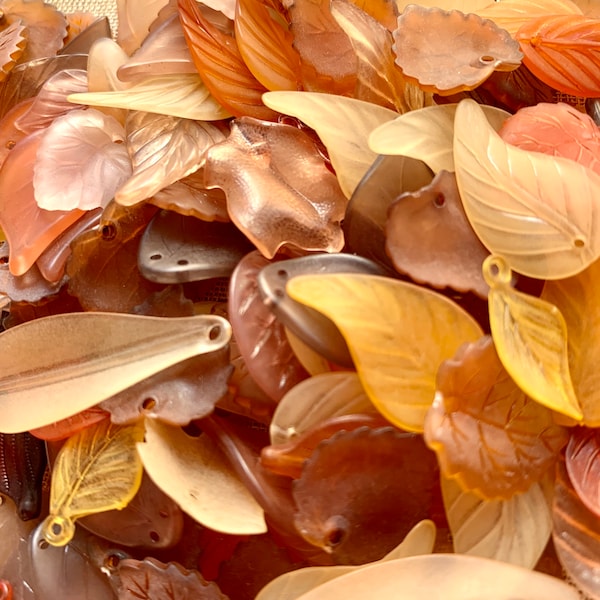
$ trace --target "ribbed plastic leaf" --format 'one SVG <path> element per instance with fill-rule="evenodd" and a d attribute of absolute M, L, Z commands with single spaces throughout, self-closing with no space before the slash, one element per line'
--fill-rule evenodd
<path fill-rule="evenodd" d="M 370 597 L 379 600 L 396 600 L 400 599 L 421 600 L 441 599 L 446 600 L 509 600 L 524 598 L 531 600 L 579 600 L 579 595 L 575 589 L 559 579 L 502 562 L 470 556 L 449 554 L 435 554 L 425 556 L 409 557 L 368 566 L 324 584 L 301 596 L 298 600 L 363 600 Z"/>
<path fill-rule="evenodd" d="M 435 375 L 442 361 L 453 356 L 460 344 L 480 338 L 482 334 L 480 327 L 471 316 L 453 302 L 439 294 L 412 284 L 378 276 L 341 274 L 337 275 L 309 275 L 292 278 L 286 288 L 292 298 L 321 312 L 331 319 L 339 328 L 347 343 L 362 383 L 369 397 L 386 418 L 401 428 L 413 431 L 422 431 L 426 412 L 433 401 L 435 393 Z"/>
<path fill-rule="evenodd" d="M 367 145 L 368 136 L 378 126 L 397 117 L 397 112 L 371 103 L 330 94 L 306 92 L 270 92 L 263 95 L 263 99 L 266 105 L 279 112 L 297 117 L 316 131 L 326 147 L 343 192 L 348 199 L 377 156 Z"/>
<path fill-rule="evenodd" d="M 22 55 L 27 44 L 27 37 L 26 28 L 20 20 L 16 20 L 11 24 L 4 28 L 0 34 L 0 81 L 4 81 L 11 70 Z"/>
<path fill-rule="evenodd" d="M 584 416 L 571 379 L 567 345 L 567 328 L 565 320 L 558 308 L 545 300 L 519 292 L 511 286 L 512 271 L 500 257 L 490 255 L 483 264 L 484 275 L 491 289 L 488 295 L 489 313 L 491 330 L 499 357 L 507 371 L 525 393 L 540 404 L 576 420 L 580 420 Z"/>
<path fill-rule="evenodd" d="M 147 419 L 145 443 L 138 445 L 138 451 L 146 471 L 157 486 L 177 503 L 181 509 L 201 524 L 214 530 L 230 534 L 260 534 L 266 531 L 263 511 L 231 469 L 227 460 L 206 436 L 190 437 L 178 428 Z"/>
<path fill-rule="evenodd" d="M 114 426 L 106 419 L 83 430 L 68 440 L 60 450 L 53 468 L 51 485 L 49 515 L 44 522 L 43 531 L 45 539 L 52 545 L 65 546 L 74 535 L 74 521 L 79 517 L 103 511 L 125 507 L 137 492 L 141 483 L 143 469 L 136 450 L 136 444 L 144 439 L 143 422 L 128 426 Z"/>
<path fill-rule="evenodd" d="M 75 414 L 169 366 L 196 355 L 220 349 L 228 343 L 231 331 L 228 322 L 217 316 L 200 315 L 195 317 L 170 318 L 146 317 L 136 315 L 88 312 L 84 313 L 72 313 L 37 319 L 9 329 L 0 334 L 0 346 L 5 349 L 0 355 L 0 431 L 10 433 L 25 431 L 46 425 Z M 55 341 L 62 340 L 59 347 Z"/>
<path fill-rule="evenodd" d="M 600 175 L 574 161 L 519 149 L 504 142 L 492 128 L 480 107 L 472 100 L 463 100 L 456 109 L 454 155 L 457 180 L 466 213 L 473 228 L 484 244 L 491 252 L 502 256 L 514 270 L 529 276 L 544 279 L 559 279 L 576 274 L 600 256 Z"/>
<path fill-rule="evenodd" d="M 292 571 L 279 576 L 262 589 L 255 600 L 295 600 L 305 593 L 328 581 L 371 565 L 397 559 L 424 554 L 430 554 L 433 550 L 436 532 L 436 528 L 432 521 L 424 520 L 414 526 L 398 546 L 379 561 L 365 565 L 350 566 L 308 567 Z"/>
<path fill-rule="evenodd" d="M 93 92 L 73 94 L 68 97 L 69 101 L 94 106 L 111 107 L 151 112 L 191 119 L 209 121 L 227 118 L 231 115 L 211 96 L 206 87 L 198 75 L 168 75 L 153 77 L 122 91 Z"/>
<path fill-rule="evenodd" d="M 565 452 L 565 462 L 567 471 L 572 484 L 581 500 L 588 509 L 600 517 L 600 438 L 598 429 L 584 428 L 576 428 L 572 434 Z"/>
<path fill-rule="evenodd" d="M 518 494 L 507 500 L 484 500 L 473 494 L 462 490 L 458 484 L 442 477 L 442 490 L 446 515 L 452 535 L 453 546 L 456 553 L 498 560 L 527 568 L 533 568 L 542 554 L 551 535 L 552 525 L 551 511 L 542 484 L 534 483 L 525 493 Z"/>
<path fill-rule="evenodd" d="M 563 93 L 586 97 L 600 97 L 600 75 L 594 67 L 600 58 L 600 20 L 582 15 L 569 15 L 546 16 L 526 22 L 518 31 L 515 37 L 519 42 L 524 55 L 523 62 L 540 80 Z"/>
<path fill-rule="evenodd" d="M 378 154 L 397 155 L 403 155 L 423 161 L 436 173 L 442 170 L 454 171 L 453 141 L 454 133 L 454 120 L 457 104 L 448 104 L 428 107 L 408 112 L 391 121 L 377 127 L 370 135 L 368 141 L 370 149 Z M 492 106 L 482 105 L 482 109 L 494 130 L 498 130 L 504 121 L 510 115 L 506 111 Z"/>

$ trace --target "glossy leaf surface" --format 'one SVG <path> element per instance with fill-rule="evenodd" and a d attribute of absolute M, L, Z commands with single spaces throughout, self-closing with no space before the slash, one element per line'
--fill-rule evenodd
<path fill-rule="evenodd" d="M 0 32 L 0 81 L 3 81 L 21 57 L 27 44 L 26 28 L 20 20 L 16 20 Z"/>
<path fill-rule="evenodd" d="M 148 420 L 146 424 L 146 438 L 144 443 L 138 445 L 138 450 L 146 471 L 157 486 L 198 522 L 217 531 L 232 534 L 257 534 L 266 531 L 263 512 L 246 488 L 237 478 L 221 453 L 205 435 L 196 438 L 188 436 L 179 428 Z"/>
<path fill-rule="evenodd" d="M 573 431 L 565 452 L 565 465 L 570 481 L 584 505 L 592 512 L 600 516 L 600 491 L 598 474 L 600 470 L 599 453 L 600 440 L 597 429 L 583 428 L 578 428 Z"/>
<path fill-rule="evenodd" d="M 107 411 L 100 409 L 96 405 L 63 419 L 39 428 L 30 429 L 31 434 L 40 439 L 51 442 L 56 441 L 63 440 L 74 435 L 83 429 L 109 417 Z"/>
<path fill-rule="evenodd" d="M 1 355 L 0 406 L 3 414 L 1 427 L 4 432 L 19 432 L 46 425 L 79 412 L 161 370 L 197 354 L 217 350 L 229 343 L 230 326 L 222 317 L 204 315 L 176 319 L 105 313 L 71 313 L 32 321 L 5 331 L 0 336 L 1 343 L 12 350 Z M 40 350 L 39 340 L 46 340 L 52 346 L 46 351 Z M 54 343 L 55 339 L 63 340 L 59 350 Z"/>
<path fill-rule="evenodd" d="M 512 273 L 504 260 L 496 256 L 489 256 L 483 264 L 484 275 L 491 289 L 488 295 L 490 326 L 500 360 L 510 375 L 524 392 L 537 402 L 557 412 L 578 420 L 582 419 L 583 413 L 571 379 L 567 343 L 567 325 L 559 309 L 547 301 L 515 290 L 511 284 Z"/>
<path fill-rule="evenodd" d="M 136 451 L 136 444 L 143 439 L 144 429 L 141 423 L 130 426 L 120 427 L 103 420 L 70 438 L 61 449 L 54 465 L 51 487 L 49 515 L 43 523 L 44 538 L 52 545 L 63 546 L 69 542 L 74 533 L 74 520 L 85 515 L 126 506 L 135 495 L 141 483 L 142 473 L 142 466 Z"/>
<path fill-rule="evenodd" d="M 316 131 L 326 147 L 341 188 L 348 199 L 362 177 L 376 158 L 376 154 L 369 149 L 367 143 L 369 134 L 378 126 L 395 118 L 397 113 L 389 109 L 355 99 L 320 93 L 302 92 L 268 92 L 263 97 L 265 104 L 275 110 L 298 118 Z"/>
<path fill-rule="evenodd" d="M 481 330 L 475 321 L 457 305 L 440 295 L 412 284 L 377 276 L 340 274 L 336 275 L 306 275 L 291 279 L 287 286 L 288 293 L 295 299 L 322 312 L 336 324 L 344 336 L 354 360 L 360 379 L 369 397 L 386 418 L 401 428 L 422 432 L 425 415 L 434 398 L 435 388 L 435 373 L 443 360 L 451 357 L 462 343 L 480 338 Z M 339 298 L 344 298 L 344 303 L 340 304 Z"/>
<path fill-rule="evenodd" d="M 600 225 L 600 213 L 597 202 L 600 178 L 595 172 L 570 160 L 522 150 L 505 143 L 492 128 L 482 111 L 473 100 L 465 100 L 459 104 L 456 114 L 454 152 L 457 180 L 466 213 L 474 229 L 486 247 L 493 253 L 503 256 L 512 269 L 526 275 L 543 279 L 557 279 L 570 276 L 582 270 L 600 255 L 600 239 L 595 233 Z"/>

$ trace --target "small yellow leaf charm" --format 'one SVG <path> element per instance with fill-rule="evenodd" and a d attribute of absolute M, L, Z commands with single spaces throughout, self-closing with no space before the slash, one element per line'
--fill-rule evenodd
<path fill-rule="evenodd" d="M 42 526 L 44 538 L 53 546 L 64 546 L 72 539 L 75 530 L 74 521 L 86 515 L 125 507 L 135 495 L 140 486 L 143 470 L 135 445 L 144 439 L 143 421 L 129 426 L 116 426 L 106 419 L 85 429 L 69 438 L 58 454 L 53 470 L 49 514 Z"/>
<path fill-rule="evenodd" d="M 515 290 L 511 285 L 512 271 L 504 259 L 493 254 L 485 260 L 483 266 L 484 277 L 490 288 L 488 299 L 491 331 L 501 362 L 519 387 L 534 400 L 555 411 L 580 421 L 584 417 L 574 390 L 569 370 L 567 348 L 567 331 L 564 318 L 558 308 L 550 303 Z"/>
<path fill-rule="evenodd" d="M 380 412 L 395 425 L 411 431 L 422 432 L 426 412 L 434 400 L 436 372 L 441 362 L 452 357 L 461 344 L 478 339 L 482 334 L 481 329 L 472 317 L 455 303 L 440 294 L 412 284 L 381 276 L 352 274 L 317 274 L 293 277 L 287 284 L 287 292 L 294 299 L 323 313 L 336 324 L 346 341 L 365 391 Z"/>

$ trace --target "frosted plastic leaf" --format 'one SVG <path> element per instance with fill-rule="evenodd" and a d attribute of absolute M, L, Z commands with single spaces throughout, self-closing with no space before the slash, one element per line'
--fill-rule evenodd
<path fill-rule="evenodd" d="M 425 162 L 434 173 L 444 170 L 451 172 L 455 170 L 453 153 L 454 121 L 457 104 L 448 104 L 428 107 L 408 112 L 374 129 L 368 139 L 370 149 L 377 154 L 398 155 L 403 155 Z M 492 106 L 482 105 L 481 107 L 492 127 L 497 131 L 509 115 L 506 111 Z"/>
<path fill-rule="evenodd" d="M 352 372 L 331 372 L 313 376 L 299 383 L 286 393 L 278 404 L 270 425 L 270 438 L 273 445 L 284 443 L 326 420 L 336 416 L 357 413 L 370 413 L 376 410 L 366 394 L 357 374 Z"/>
<path fill-rule="evenodd" d="M 565 462 L 567 471 L 572 484 L 581 500 L 589 510 L 600 516 L 600 502 L 599 471 L 600 465 L 599 458 L 600 437 L 596 428 L 575 428 L 571 436 L 565 454 Z"/>
<path fill-rule="evenodd" d="M 456 109 L 454 152 L 457 181 L 466 214 L 473 228 L 488 250 L 503 257 L 512 269 L 526 275 L 542 279 L 559 279 L 576 274 L 600 256 L 600 211 L 597 206 L 600 189 L 600 175 L 571 160 L 518 149 L 504 142 L 492 128 L 479 106 L 472 100 L 463 100 Z"/>
<path fill-rule="evenodd" d="M 518 494 L 507 500 L 483 500 L 474 494 L 462 490 L 456 482 L 442 477 L 442 490 L 446 515 L 452 535 L 453 546 L 456 553 L 493 559 L 533 569 L 542 554 L 551 535 L 552 525 L 551 511 L 541 484 L 535 483 L 526 492 Z"/>
<path fill-rule="evenodd" d="M 579 421 L 583 418 L 582 410 L 571 380 L 567 346 L 567 328 L 565 320 L 558 308 L 547 301 L 515 290 L 511 285 L 512 273 L 506 262 L 499 257 L 492 255 L 485 260 L 483 267 L 484 276 L 491 288 L 488 297 L 491 330 L 499 357 L 507 371 L 525 393 L 540 404 Z"/>
<path fill-rule="evenodd" d="M 285 573 L 276 578 L 261 590 L 255 600 L 295 600 L 303 594 L 328 581 L 371 565 L 391 560 L 395 560 L 409 556 L 415 556 L 423 554 L 430 554 L 433 550 L 436 532 L 436 528 L 432 521 L 424 520 L 413 527 L 400 544 L 393 550 L 380 560 L 365 565 L 347 566 L 343 565 L 323 567 L 308 567 Z"/>
<path fill-rule="evenodd" d="M 503 0 L 499 2 L 489 2 L 487 6 L 476 11 L 479 16 L 493 21 L 500 27 L 506 30 L 514 37 L 519 29 L 528 22 L 539 17 L 567 14 L 572 15 L 582 14 L 581 9 L 572 0 Z"/>
<path fill-rule="evenodd" d="M 0 32 L 0 81 L 4 81 L 11 70 L 22 55 L 27 43 L 27 37 L 26 28 L 20 20 L 16 20 Z"/>
<path fill-rule="evenodd" d="M 449 554 L 435 554 L 423 556 L 402 558 L 369 566 L 326 583 L 301 596 L 297 600 L 363 600 L 370 597 L 379 600 L 396 600 L 400 599 L 421 600 L 510 600 L 525 598 L 529 600 L 578 600 L 579 596 L 575 589 L 559 579 L 503 562 L 470 556 Z"/>
<path fill-rule="evenodd" d="M 9 329 L 0 334 L 0 344 L 12 351 L 0 354 L 0 432 L 11 433 L 25 431 L 46 425 L 75 414 L 94 405 L 157 372 L 190 357 L 224 347 L 230 339 L 230 326 L 222 317 L 205 315 L 177 318 L 146 317 L 137 315 L 89 312 L 63 314 L 34 320 Z M 55 345 L 58 339 L 62 340 L 59 348 Z M 42 341 L 49 345 L 44 348 Z"/>
<path fill-rule="evenodd" d="M 221 130 L 211 124 L 171 116 L 152 113 L 134 112 L 128 116 L 125 127 L 127 135 L 127 149 L 133 164 L 133 174 L 116 190 L 115 201 L 124 206 L 128 206 L 152 197 L 155 193 L 194 172 L 203 164 L 205 151 L 215 143 L 223 141 L 225 137 Z"/>
<path fill-rule="evenodd" d="M 124 508 L 135 495 L 141 484 L 143 470 L 135 445 L 144 438 L 143 422 L 128 426 L 115 426 L 106 419 L 83 430 L 69 439 L 61 449 L 56 459 L 52 473 L 49 514 L 43 525 L 44 538 L 53 546 L 65 546 L 74 535 L 74 521 L 79 517 L 107 510 Z"/>
<path fill-rule="evenodd" d="M 92 92 L 87 93 L 73 94 L 68 97 L 69 101 L 94 106 L 112 107 L 151 112 L 190 119 L 210 121 L 223 119 L 231 116 L 215 101 L 197 74 L 183 75 L 176 74 L 153 77 L 122 91 Z"/>
<path fill-rule="evenodd" d="M 263 512 L 250 493 L 233 472 L 227 460 L 206 436 L 190 437 L 179 428 L 173 427 L 151 420 L 146 421 L 146 441 L 138 445 L 138 450 L 146 471 L 157 486 L 177 503 L 181 509 L 204 526 L 228 534 L 259 534 L 267 531 Z"/>
<path fill-rule="evenodd" d="M 482 9 L 488 6 L 491 0 L 419 0 L 418 5 L 431 8 L 434 7 L 446 10 L 459 10 L 465 13 L 477 13 Z M 414 0 L 394 0 L 399 13 L 403 12 L 406 7 L 411 4 L 415 4 Z"/>
<path fill-rule="evenodd" d="M 307 92 L 269 92 L 263 95 L 263 102 L 272 109 L 298 118 L 316 131 L 326 147 L 341 188 L 348 199 L 377 156 L 367 145 L 368 136 L 376 127 L 397 117 L 396 112 L 371 103 L 330 94 Z"/>
<path fill-rule="evenodd" d="M 77 109 L 55 119 L 42 136 L 34 167 L 33 185 L 37 204 L 41 209 L 67 211 L 75 209 L 88 210 L 106 206 L 113 197 L 115 192 L 131 174 L 131 162 L 124 141 L 125 133 L 120 123 L 113 118 L 93 109 Z"/>
<path fill-rule="evenodd" d="M 88 61 L 88 92 L 101 92 L 121 90 L 127 89 L 132 84 L 120 80 L 117 75 L 119 68 L 128 61 L 128 56 L 122 48 L 113 40 L 109 38 L 101 38 L 94 43 L 90 50 Z"/>
<path fill-rule="evenodd" d="M 587 97 L 600 97 L 600 77 L 593 67 L 600 57 L 600 20 L 580 15 L 570 15 L 546 16 L 529 21 L 520 28 L 514 38 L 520 43 L 524 57 L 523 62 L 535 76 L 545 83 L 565 94 Z"/>
<path fill-rule="evenodd" d="M 156 18 L 161 8 L 167 4 L 167 0 L 119 0 L 117 3 L 117 12 L 119 26 L 117 41 L 127 54 L 130 55 L 140 46 L 148 34 L 150 26 Z"/>
<path fill-rule="evenodd" d="M 288 283 L 286 289 L 292 298 L 325 314 L 336 324 L 345 338 L 365 391 L 381 413 L 394 424 L 410 431 L 422 431 L 426 412 L 433 401 L 435 393 L 435 375 L 441 362 L 453 356 L 460 345 L 479 338 L 482 334 L 480 327 L 471 316 L 450 300 L 436 293 L 409 283 L 378 276 L 340 274 L 336 275 L 310 275 L 294 277 Z"/>

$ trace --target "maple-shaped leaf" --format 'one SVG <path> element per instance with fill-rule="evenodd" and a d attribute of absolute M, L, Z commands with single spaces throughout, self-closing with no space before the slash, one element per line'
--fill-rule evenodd
<path fill-rule="evenodd" d="M 195 0 L 179 0 L 178 4 L 180 16 L 185 36 L 197 69 L 210 92 L 225 109 L 235 116 L 248 115 L 259 119 L 274 120 L 278 115 L 264 105 L 261 98 L 266 89 L 254 76 L 246 65 L 239 50 L 234 36 L 222 31 L 208 20 Z"/>
<path fill-rule="evenodd" d="M 186 569 L 174 561 L 167 564 L 161 562 L 154 558 L 150 557 L 142 561 L 128 558 L 119 563 L 117 574 L 119 582 L 119 600 L 228 600 L 227 596 L 222 593 L 216 583 L 206 581 L 199 571 Z"/>
<path fill-rule="evenodd" d="M 152 113 L 138 112 L 130 112 L 125 125 L 127 140 L 127 150 L 133 165 L 133 174 L 116 190 L 115 199 L 120 205 L 129 206 L 149 198 L 163 188 L 185 177 L 195 171 L 203 164 L 205 151 L 214 144 L 223 141 L 225 137 L 221 130 L 209 123 Z"/>
<path fill-rule="evenodd" d="M 17 20 L 0 32 L 0 81 L 4 81 L 11 70 L 22 55 L 27 44 L 26 29 L 23 23 Z"/>
<path fill-rule="evenodd" d="M 457 479 L 463 489 L 472 491 L 486 499 L 508 499 L 516 493 L 525 491 L 551 468 L 568 438 L 563 428 L 554 424 L 552 412 L 526 396 L 506 372 L 497 354 L 491 336 L 486 336 L 472 344 L 463 346 L 451 360 L 442 363 L 437 374 L 435 400 L 425 419 L 425 440 L 436 451 L 442 472 L 447 477 Z M 475 439 L 478 451 L 472 452 Z"/>
<path fill-rule="evenodd" d="M 586 97 L 600 97 L 600 75 L 594 67 L 600 57 L 600 20 L 580 15 L 566 15 L 546 16 L 526 22 L 517 32 L 515 38 L 519 43 L 524 56 L 523 62 L 540 80 L 563 93 Z"/>
<path fill-rule="evenodd" d="M 600 489 L 599 485 L 600 463 L 600 437 L 596 428 L 574 428 L 565 452 L 565 464 L 571 482 L 583 504 L 596 515 L 600 516 Z"/>
<path fill-rule="evenodd" d="M 291 126 L 243 117 L 233 122 L 228 140 L 207 149 L 204 177 L 208 188 L 219 187 L 226 192 L 228 211 L 231 219 L 267 258 L 272 258 L 281 246 L 288 244 L 307 250 L 340 251 L 343 245 L 343 237 L 340 225 L 347 203 L 334 175 L 328 170 L 311 138 L 305 133 Z M 298 160 L 302 160 L 303 170 L 297 171 Z"/>
<path fill-rule="evenodd" d="M 113 118 L 93 109 L 73 110 L 58 118 L 44 131 L 36 157 L 33 181 L 36 201 L 39 207 L 48 210 L 88 210 L 106 206 L 113 197 L 115 192 L 131 174 L 131 162 L 125 143 L 125 133 L 120 124 Z"/>

